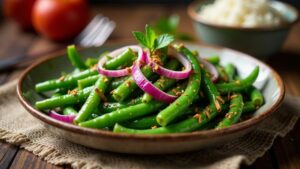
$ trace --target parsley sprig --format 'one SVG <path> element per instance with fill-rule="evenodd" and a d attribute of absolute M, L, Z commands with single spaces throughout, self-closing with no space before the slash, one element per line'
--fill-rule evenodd
<path fill-rule="evenodd" d="M 174 41 L 174 36 L 169 34 L 165 34 L 157 35 L 151 26 L 147 25 L 145 27 L 145 33 L 137 31 L 134 31 L 133 34 L 136 39 L 143 47 L 147 48 L 152 52 L 159 49 L 163 48 L 167 46 L 172 42 Z"/>

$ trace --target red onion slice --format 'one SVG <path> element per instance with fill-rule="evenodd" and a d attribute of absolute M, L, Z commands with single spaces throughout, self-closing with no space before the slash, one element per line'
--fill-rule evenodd
<path fill-rule="evenodd" d="M 150 82 L 143 74 L 140 68 L 142 64 L 142 63 L 146 62 L 144 61 L 148 56 L 149 58 L 149 52 L 144 52 L 144 54 L 138 58 L 136 62 L 133 65 L 132 70 L 132 74 L 133 78 L 138 86 L 145 92 L 152 96 L 154 99 L 168 103 L 171 103 L 178 97 L 170 95 L 159 89 Z"/>
<path fill-rule="evenodd" d="M 98 72 L 103 75 L 110 77 L 120 77 L 125 76 L 131 74 L 131 70 L 128 70 L 128 68 L 126 68 L 118 70 L 108 70 L 104 68 L 103 67 L 103 66 L 107 60 L 107 59 L 105 56 L 101 58 L 98 63 Z M 138 53 L 138 56 L 140 56 L 144 53 L 143 52 L 142 48 L 136 45 L 131 45 L 133 46 L 128 46 L 120 48 L 106 55 L 113 57 L 116 57 L 129 48 L 133 50 L 133 51 Z"/>
<path fill-rule="evenodd" d="M 214 83 L 215 82 L 218 80 L 219 76 L 219 74 L 217 70 L 214 65 L 210 63 L 204 59 L 199 57 L 197 57 L 199 62 L 203 64 L 204 66 L 209 72 L 212 76 L 211 75 L 211 79 Z"/>
<path fill-rule="evenodd" d="M 173 56 L 178 60 L 179 60 L 184 67 L 184 70 L 182 71 L 176 71 L 167 69 L 158 64 L 151 60 L 150 56 L 147 57 L 146 62 L 146 63 L 150 65 L 153 70 L 154 71 L 158 74 L 169 78 L 176 79 L 184 79 L 188 78 L 191 72 L 192 68 L 191 64 L 190 63 L 181 53 L 177 52 L 174 48 L 169 48 L 172 50 L 170 51 L 172 55 Z"/>
<path fill-rule="evenodd" d="M 75 119 L 76 115 L 63 115 L 59 114 L 53 110 L 50 110 L 49 112 L 49 116 L 57 120 L 68 123 L 73 123 L 74 119 Z"/>

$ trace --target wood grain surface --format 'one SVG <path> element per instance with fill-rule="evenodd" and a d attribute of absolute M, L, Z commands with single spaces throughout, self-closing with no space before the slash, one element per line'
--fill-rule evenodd
<path fill-rule="evenodd" d="M 143 30 L 145 23 L 152 23 L 161 17 L 176 13 L 181 16 L 180 30 L 191 34 L 195 35 L 191 22 L 186 13 L 186 6 L 166 5 L 127 5 L 100 5 L 93 8 L 93 13 L 101 13 L 116 21 L 117 25 L 116 29 L 109 39 L 111 41 L 121 41 L 125 39 L 132 39 L 131 30 Z M 34 33 L 30 32 L 23 32 L 18 29 L 15 24 L 8 21 L 3 21 L 0 25 L 0 58 L 11 57 L 18 55 L 33 54 L 56 48 L 62 46 L 63 44 L 54 43 L 40 37 Z M 295 127 L 288 135 L 283 138 L 277 138 L 272 147 L 264 156 L 260 158 L 251 166 L 243 166 L 240 168 L 255 169 L 300 169 L 300 122 L 298 122 Z M 286 86 L 287 92 L 293 95 L 300 96 L 300 24 L 297 24 L 290 33 L 289 37 L 280 53 L 273 56 L 268 62 L 282 77 Z M 53 169 L 70 168 L 70 166 L 55 166 L 47 163 L 40 158 L 25 150 L 21 149 L 14 145 L 0 141 L 0 169 L 5 169 L 9 168 L 14 169 Z M 8 72 L 0 73 L 0 84 L 6 83 L 11 80 L 16 79 L 22 70 L 22 68 L 16 68 Z"/>

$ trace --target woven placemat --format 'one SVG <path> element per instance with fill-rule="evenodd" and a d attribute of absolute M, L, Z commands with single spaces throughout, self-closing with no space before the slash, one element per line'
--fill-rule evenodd
<path fill-rule="evenodd" d="M 191 153 L 171 155 L 132 155 L 107 152 L 95 150 L 79 145 L 72 143 L 49 132 L 33 117 L 22 107 L 17 98 L 16 93 L 16 81 L 15 81 L 0 87 L 0 139 L 10 143 L 15 144 L 41 157 L 48 162 L 57 165 L 69 164 L 74 168 L 80 168 L 123 169 L 151 169 L 180 169 L 184 168 L 197 169 L 235 169 L 239 168 L 242 162 L 249 164 L 253 163 L 256 159 L 260 157 L 271 147 L 274 140 L 277 136 L 285 136 L 294 126 L 300 115 L 300 99 L 292 96 L 286 96 L 282 105 L 279 110 L 266 120 L 253 131 L 243 137 L 224 145 L 218 147 L 201 150 Z"/>

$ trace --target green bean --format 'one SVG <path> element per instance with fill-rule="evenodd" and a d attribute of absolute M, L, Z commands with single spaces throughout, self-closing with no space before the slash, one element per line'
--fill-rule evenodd
<path fill-rule="evenodd" d="M 76 74 L 72 75 L 68 77 L 65 77 L 63 76 L 59 79 L 50 80 L 46 81 L 36 84 L 35 89 L 38 92 L 43 92 L 61 88 L 68 89 L 72 89 L 76 87 L 77 85 L 77 81 L 84 78 L 98 74 L 97 70 L 92 69 L 88 69 Z"/>
<path fill-rule="evenodd" d="M 236 74 L 236 70 L 234 65 L 230 63 L 226 65 L 225 68 L 225 72 L 226 72 L 228 76 L 228 80 L 231 81 L 233 81 Z"/>
<path fill-rule="evenodd" d="M 92 128 L 97 128 L 112 127 L 116 123 L 120 123 L 135 119 L 143 116 L 148 115 L 166 106 L 166 104 L 158 101 L 152 101 L 148 103 L 142 103 L 127 107 L 102 115 L 95 119 L 80 123 L 79 122 L 79 126 L 87 127 Z M 181 85 L 176 87 L 177 88 L 172 89 L 167 93 L 172 94 L 182 90 L 185 85 Z"/>
<path fill-rule="evenodd" d="M 216 87 L 210 79 L 206 74 L 205 70 L 202 69 L 201 72 L 202 79 L 201 83 L 201 87 L 203 90 L 205 94 L 208 98 L 212 106 L 211 109 L 213 109 L 215 111 L 220 112 L 221 110 L 221 105 L 224 104 L 224 101 L 221 96 L 219 92 Z"/>
<path fill-rule="evenodd" d="M 74 66 L 80 69 L 80 70 L 84 70 L 88 68 L 87 64 L 86 66 L 85 64 L 82 60 L 79 54 L 76 49 L 75 45 L 69 45 L 67 48 L 68 57 L 72 64 Z"/>
<path fill-rule="evenodd" d="M 249 102 L 245 102 L 243 108 L 243 112 L 241 113 L 247 113 L 256 111 L 259 107 L 255 106 L 255 104 L 251 101 L 247 101 Z"/>
<path fill-rule="evenodd" d="M 63 114 L 66 115 L 75 115 L 79 113 L 72 107 L 67 107 L 63 109 Z"/>
<path fill-rule="evenodd" d="M 219 80 L 221 80 L 223 82 L 228 82 L 229 80 L 229 78 L 226 71 L 225 72 L 225 68 L 222 66 L 218 65 L 216 66 L 215 66 L 219 74 Z"/>
<path fill-rule="evenodd" d="M 258 89 L 253 86 L 252 86 L 247 89 L 247 93 L 250 97 L 251 101 L 253 102 L 256 107 L 261 107 L 259 106 L 263 105 L 264 101 L 264 98 L 262 94 Z"/>
<path fill-rule="evenodd" d="M 120 109 L 134 105 L 141 103 L 142 103 L 142 97 L 137 97 L 139 98 L 135 98 L 128 101 L 122 102 L 110 102 L 103 104 L 104 105 L 100 108 L 101 112 L 106 113 L 107 113 Z M 179 91 L 179 89 L 183 90 L 186 86 L 185 82 L 184 84 L 178 85 L 181 87 L 175 90 L 175 91 Z M 201 99 L 202 98 L 198 97 L 200 95 L 197 95 L 197 98 L 194 100 L 198 100 L 197 101 Z M 109 99 L 109 96 L 108 97 Z"/>
<path fill-rule="evenodd" d="M 235 123 L 239 120 L 242 113 L 244 104 L 243 102 L 243 98 L 241 94 L 235 94 L 231 96 L 230 107 L 230 109 L 228 113 L 226 113 L 225 118 L 216 126 L 216 130 L 217 129 L 228 127 Z"/>
<path fill-rule="evenodd" d="M 52 98 L 58 97 L 63 95 L 59 92 L 55 92 L 52 96 Z"/>
<path fill-rule="evenodd" d="M 156 115 L 152 115 L 150 116 L 145 117 L 138 119 L 137 119 L 133 121 L 123 123 L 123 125 L 130 128 L 139 129 L 148 129 L 150 128 L 159 126 L 159 125 L 156 120 Z"/>
<path fill-rule="evenodd" d="M 186 56 L 191 63 L 193 68 L 193 74 L 190 75 L 188 85 L 186 89 L 183 94 L 172 103 L 166 108 L 160 112 L 157 116 L 157 121 L 161 126 L 165 126 L 167 125 L 174 120 L 174 119 L 185 111 L 187 107 L 189 107 L 192 103 L 196 95 L 195 93 L 198 93 L 200 88 L 201 78 L 201 69 L 198 61 L 196 57 L 186 48 L 182 45 L 176 46 L 177 51 L 178 50 Z"/>
<path fill-rule="evenodd" d="M 38 101 L 35 103 L 35 107 L 40 110 L 56 108 L 57 107 L 62 107 L 74 105 L 78 103 L 84 102 L 86 100 L 93 88 L 94 87 L 89 87 L 82 90 L 76 91 L 78 90 L 73 90 L 75 91 L 71 94 L 64 95 L 56 97 L 54 97 L 40 101 Z"/>
<path fill-rule="evenodd" d="M 161 76 L 160 79 L 159 79 L 154 83 L 154 87 L 155 86 L 160 89 L 163 90 L 165 90 L 169 88 L 175 84 L 177 82 L 176 79 L 167 78 L 163 76 Z M 177 60 L 173 59 L 171 59 L 166 65 L 165 67 L 168 69 L 173 70 L 177 70 L 175 69 L 179 68 L 180 64 Z M 152 100 L 152 96 L 146 93 L 143 96 L 142 101 L 146 103 Z"/>
<path fill-rule="evenodd" d="M 134 120 L 134 121 L 127 122 L 122 124 L 123 125 L 129 128 L 138 129 L 148 129 L 154 127 L 156 127 L 161 126 L 157 123 L 156 119 L 156 115 L 153 115 L 149 116 Z M 186 111 L 184 111 L 183 115 L 182 113 L 182 117 L 178 117 L 179 120 L 182 120 L 182 118 L 187 117 L 185 116 L 192 115 L 194 113 L 193 108 Z M 175 123 L 177 120 L 176 118 Z"/>
<path fill-rule="evenodd" d="M 204 59 L 206 60 L 212 64 L 215 65 L 219 65 L 220 61 L 220 57 L 218 56 L 210 56 L 212 57 L 208 57 Z"/>
<path fill-rule="evenodd" d="M 105 97 L 104 94 L 111 79 L 104 76 L 101 76 L 97 81 L 94 87 L 84 104 L 79 111 L 77 116 L 74 121 L 75 123 L 79 123 L 85 121 L 93 112 L 98 106 L 102 98 L 102 96 Z"/>
<path fill-rule="evenodd" d="M 93 75 L 95 76 L 90 76 L 88 77 L 77 81 L 79 89 L 81 89 L 94 85 L 100 76 L 101 75 Z M 127 80 L 128 77 L 120 77 L 122 78 L 117 78 L 113 80 L 112 81 L 108 88 L 108 91 L 110 91 L 116 88 Z"/>
<path fill-rule="evenodd" d="M 141 130 L 135 129 L 131 129 L 124 127 L 117 123 L 114 127 L 113 132 L 118 133 L 142 134 L 159 134 L 176 133 L 191 132 L 199 129 L 204 125 L 208 123 L 211 119 L 215 118 L 218 114 L 219 113 L 215 111 L 211 111 L 210 106 L 210 105 L 203 110 L 199 113 L 195 113 L 197 114 L 191 118 L 189 118 L 180 122 L 163 127 L 160 127 L 151 129 Z M 223 103 L 222 107 L 222 111 L 227 109 L 228 105 Z"/>
<path fill-rule="evenodd" d="M 216 84 L 216 85 L 218 89 L 221 93 L 240 92 L 251 86 L 255 81 L 258 76 L 259 72 L 259 67 L 257 66 L 245 79 L 233 81 L 234 82 L 224 83 Z"/>
<path fill-rule="evenodd" d="M 96 118 L 95 119 L 79 123 L 79 126 L 93 128 L 99 128 L 110 127 L 114 125 L 115 123 L 127 121 L 133 119 L 150 114 L 155 111 L 159 110 L 160 108 L 164 107 L 165 104 L 157 101 L 152 101 L 148 103 L 142 103 L 114 111 L 110 113 L 105 114 Z"/>
<path fill-rule="evenodd" d="M 204 58 L 204 59 L 214 65 L 219 65 L 220 60 L 219 56 L 210 56 L 212 57 Z M 197 50 L 193 50 L 192 52 L 195 57 L 199 57 L 199 52 Z"/>
<path fill-rule="evenodd" d="M 100 75 L 92 75 L 94 76 L 90 76 L 86 78 L 78 80 L 77 83 L 79 89 L 82 89 L 88 86 L 91 86 L 95 84 L 98 79 L 99 79 Z"/>
<path fill-rule="evenodd" d="M 108 103 L 104 103 L 102 107 L 101 106 L 100 111 L 104 113 L 108 113 L 120 109 L 134 105 L 138 104 L 142 102 L 142 98 L 140 96 L 139 98 L 133 99 L 129 101 L 125 102 L 118 102 Z"/>
<path fill-rule="evenodd" d="M 128 79 L 114 90 L 113 90 L 112 94 L 114 99 L 120 102 L 123 101 L 138 87 L 134 80 L 132 76 L 131 75 Z M 148 78 L 153 74 L 152 70 L 150 66 L 147 65 L 142 68 L 142 70 L 143 74 Z"/>
<path fill-rule="evenodd" d="M 214 129 L 222 119 L 223 118 L 220 118 L 219 116 L 217 117 L 204 125 L 199 128 L 199 130 L 207 130 Z"/>
<path fill-rule="evenodd" d="M 132 49 L 129 48 L 127 49 L 121 54 L 117 57 L 115 57 L 107 61 L 104 66 L 106 69 L 111 70 L 119 68 L 120 66 L 124 66 L 132 64 L 135 59 L 136 59 L 136 55 L 135 54 L 132 50 Z"/>
<path fill-rule="evenodd" d="M 98 63 L 99 59 L 100 58 L 87 58 L 85 62 L 85 66 L 86 65 L 90 67 L 93 67 L 94 66 Z"/>
<path fill-rule="evenodd" d="M 123 77 L 117 78 L 112 81 L 110 86 L 109 87 L 109 91 L 111 91 L 115 89 L 122 84 L 128 79 L 127 75 L 126 77 Z"/>

